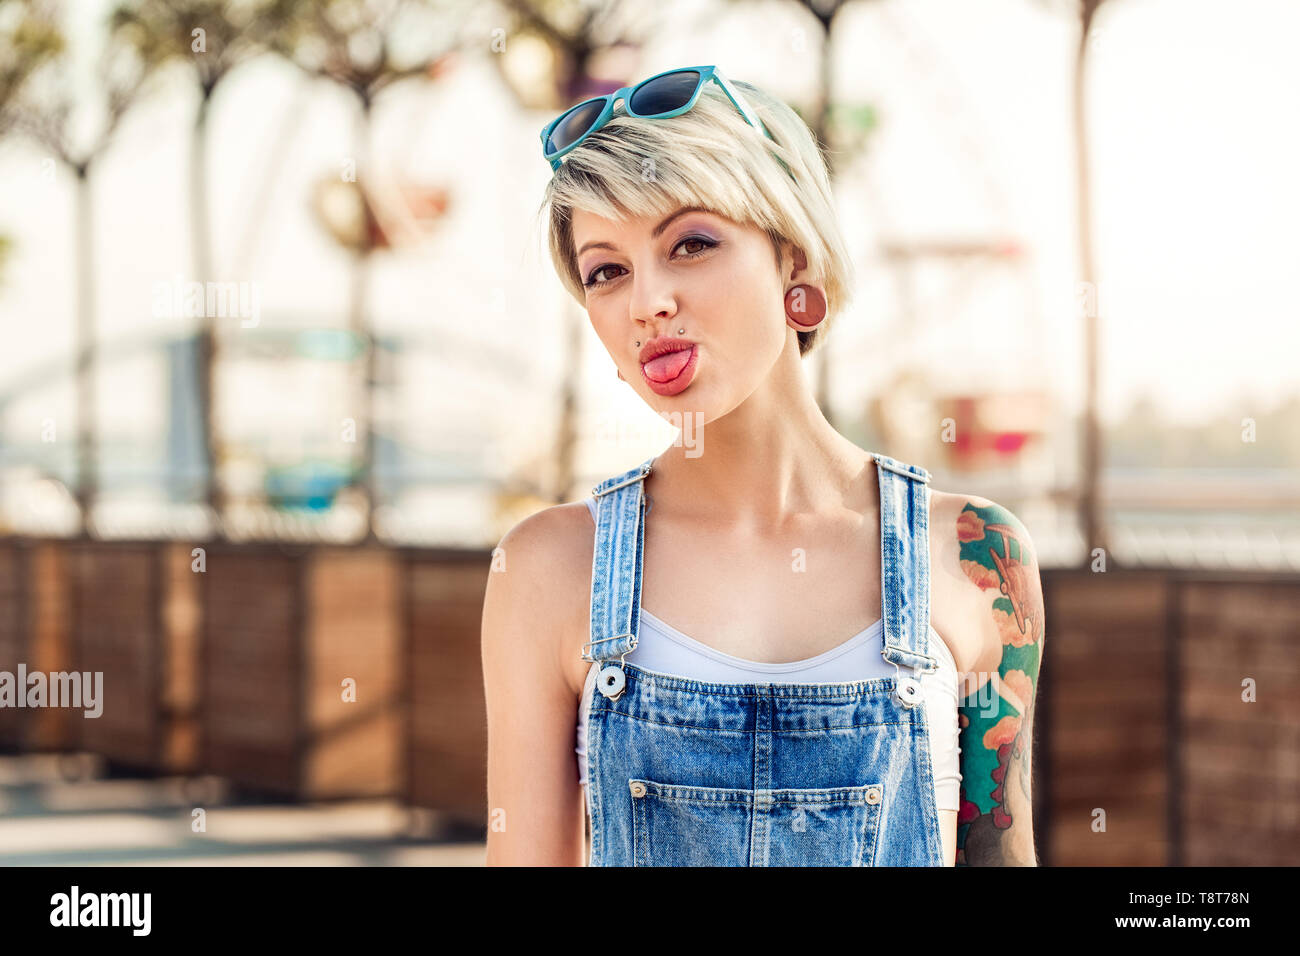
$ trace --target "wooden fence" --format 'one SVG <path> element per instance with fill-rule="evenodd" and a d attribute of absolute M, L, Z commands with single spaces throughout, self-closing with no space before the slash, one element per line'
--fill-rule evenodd
<path fill-rule="evenodd" d="M 12 750 L 92 750 L 119 764 L 153 773 L 216 773 L 249 790 L 306 800 L 386 794 L 479 826 L 486 814 L 486 732 L 478 630 L 491 555 L 485 551 L 212 544 L 204 547 L 202 573 L 191 545 L 173 542 L 106 543 L 0 538 L 0 669 L 103 671 L 105 680 L 103 717 L 91 720 L 72 710 L 0 710 L 0 746 Z M 1047 865 L 1251 865 L 1300 863 L 1300 575 L 1113 570 L 1105 573 L 1045 569 L 1046 637 L 1034 750 L 1035 825 L 1041 861 Z"/>
<path fill-rule="evenodd" d="M 1105 572 L 1043 571 L 1046 631 L 1034 783 L 1041 860 L 1051 865 L 1295 865 L 1300 862 L 1300 575 L 1142 570 Z"/>

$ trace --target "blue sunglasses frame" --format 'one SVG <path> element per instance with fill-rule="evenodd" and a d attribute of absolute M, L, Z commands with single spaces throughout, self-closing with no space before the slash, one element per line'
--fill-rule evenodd
<path fill-rule="evenodd" d="M 746 121 L 769 138 L 773 138 L 740 93 L 713 64 L 671 69 L 647 78 L 630 87 L 624 87 L 614 92 L 582 101 L 559 115 L 545 126 L 540 133 L 544 157 L 555 171 L 559 168 L 561 158 L 579 146 L 586 138 L 606 124 L 614 114 L 615 102 L 622 99 L 626 115 L 647 119 L 669 118 L 687 112 L 695 106 L 706 83 L 711 81 L 717 83 Z M 682 107 L 669 111 L 650 114 L 639 114 L 632 110 L 630 103 L 638 90 L 647 84 L 667 75 L 691 72 L 698 72 L 698 81 L 690 97 Z M 571 144 L 553 153 L 547 153 L 546 146 L 550 134 L 566 117 L 590 104 L 602 101 L 604 107 L 594 123 Z"/>

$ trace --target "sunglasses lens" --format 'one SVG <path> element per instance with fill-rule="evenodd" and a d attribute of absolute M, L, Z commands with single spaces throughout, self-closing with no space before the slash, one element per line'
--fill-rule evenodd
<path fill-rule="evenodd" d="M 565 148 L 575 142 L 590 129 L 599 116 L 605 105 L 603 100 L 593 100 L 575 108 L 561 119 L 548 137 L 545 149 L 546 155 L 551 155 Z"/>
<path fill-rule="evenodd" d="M 699 84 L 700 72 L 693 70 L 684 70 L 663 75 L 641 85 L 632 95 L 628 105 L 631 112 L 643 117 L 670 112 L 680 109 L 689 101 Z"/>

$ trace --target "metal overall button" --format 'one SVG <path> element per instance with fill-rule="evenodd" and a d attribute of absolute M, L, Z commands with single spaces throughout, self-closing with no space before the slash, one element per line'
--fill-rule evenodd
<path fill-rule="evenodd" d="M 626 675 L 621 667 L 611 664 L 602 668 L 597 677 L 597 685 L 601 693 L 608 698 L 616 699 L 622 694 L 626 684 Z"/>
<path fill-rule="evenodd" d="M 922 689 L 919 681 L 911 677 L 901 676 L 897 679 L 894 694 L 894 701 L 905 709 L 910 709 L 923 699 Z"/>

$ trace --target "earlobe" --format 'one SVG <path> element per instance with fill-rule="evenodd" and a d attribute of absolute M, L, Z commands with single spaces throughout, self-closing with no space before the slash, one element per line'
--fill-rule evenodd
<path fill-rule="evenodd" d="M 823 291 L 813 285 L 799 284 L 787 291 L 784 304 L 787 317 L 787 324 L 799 331 L 806 331 L 819 325 L 825 318 L 827 311 L 827 301 Z"/>

